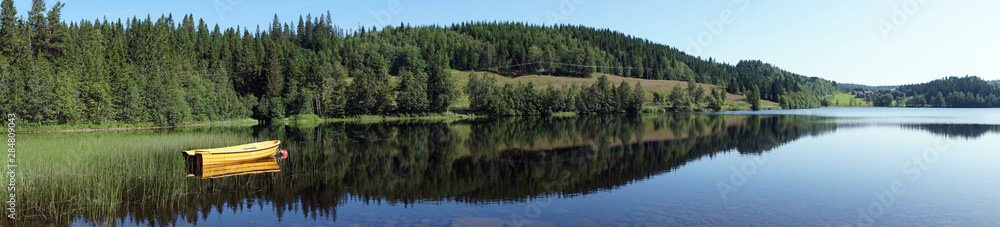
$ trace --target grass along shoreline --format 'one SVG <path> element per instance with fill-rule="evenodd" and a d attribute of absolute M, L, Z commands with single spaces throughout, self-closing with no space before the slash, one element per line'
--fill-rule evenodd
<path fill-rule="evenodd" d="M 198 122 L 189 122 L 184 124 L 171 126 L 156 125 L 152 123 L 138 123 L 134 124 L 124 123 L 118 123 L 106 125 L 84 124 L 65 124 L 53 125 L 31 126 L 23 126 L 15 133 L 24 134 L 66 133 L 89 132 L 112 131 L 139 130 L 157 129 L 178 128 L 231 124 L 257 124 L 257 120 L 247 118 L 243 119 L 220 121 Z"/>

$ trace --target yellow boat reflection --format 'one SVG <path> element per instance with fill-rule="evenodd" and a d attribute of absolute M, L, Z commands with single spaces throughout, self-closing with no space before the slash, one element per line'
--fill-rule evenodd
<path fill-rule="evenodd" d="M 279 172 L 280 168 L 277 162 L 277 158 L 272 157 L 267 158 L 247 161 L 222 163 L 206 165 L 201 165 L 190 161 L 186 161 L 188 177 L 193 177 L 203 179 L 212 179 L 233 176 L 252 174 L 274 172 Z"/>

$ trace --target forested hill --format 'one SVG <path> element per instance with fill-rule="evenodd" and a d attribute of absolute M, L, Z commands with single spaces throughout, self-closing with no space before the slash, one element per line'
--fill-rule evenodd
<path fill-rule="evenodd" d="M 172 15 L 112 21 L 104 20 L 62 21 L 60 17 L 61 3 L 47 9 L 43 0 L 35 0 L 25 19 L 18 16 L 11 0 L 2 0 L 0 17 L 0 107 L 16 114 L 28 125 L 142 123 L 170 125 L 194 121 L 209 121 L 244 118 L 273 119 L 302 114 L 314 114 L 326 117 L 398 113 L 404 100 L 408 112 L 446 112 L 460 93 L 449 70 L 486 70 L 510 76 L 529 74 L 549 74 L 565 76 L 587 76 L 595 72 L 654 79 L 692 80 L 726 87 L 730 93 L 741 93 L 757 86 L 763 99 L 779 101 L 787 108 L 817 107 L 820 96 L 836 91 L 835 83 L 826 80 L 801 76 L 758 61 L 742 61 L 734 65 L 689 56 L 674 48 L 609 30 L 574 26 L 542 26 L 503 22 L 455 24 L 447 27 L 402 25 L 377 29 L 361 28 L 349 32 L 334 25 L 329 13 L 317 16 L 306 15 L 291 23 L 285 23 L 275 16 L 273 23 L 265 28 L 253 27 L 220 28 L 189 15 L 176 19 Z M 390 75 L 403 77 L 404 87 L 390 80 Z"/>
<path fill-rule="evenodd" d="M 473 40 L 467 44 L 457 43 L 451 59 L 451 67 L 463 70 L 486 69 L 509 75 L 531 74 L 548 72 L 557 75 L 584 76 L 593 71 L 645 79 L 690 80 L 727 87 L 728 93 L 741 93 L 756 85 L 760 88 L 761 98 L 777 102 L 781 100 L 780 96 L 787 96 L 789 103 L 800 104 L 797 108 L 819 106 L 819 100 L 814 94 L 830 94 L 836 91 L 836 83 L 815 77 L 807 77 L 789 72 L 757 60 L 744 60 L 735 65 L 717 62 L 710 58 L 706 60 L 688 55 L 671 46 L 660 44 L 607 29 L 598 29 L 580 26 L 541 26 L 518 23 L 473 23 L 452 24 L 448 29 Z M 504 68 L 490 68 L 532 62 L 544 63 Z M 382 33 L 393 33 L 399 29 L 387 28 Z M 567 63 L 572 65 L 544 64 L 547 62 Z M 594 67 L 584 67 L 575 65 L 598 66 Z"/>
<path fill-rule="evenodd" d="M 901 96 L 910 97 L 909 105 L 923 106 L 925 103 L 933 106 L 968 107 L 1000 107 L 1000 84 L 995 83 L 991 83 L 975 76 L 967 76 L 963 77 L 949 77 L 932 81 L 927 83 L 906 85 L 901 86 L 892 92 L 896 97 Z M 918 100 L 915 103 L 911 100 Z"/>

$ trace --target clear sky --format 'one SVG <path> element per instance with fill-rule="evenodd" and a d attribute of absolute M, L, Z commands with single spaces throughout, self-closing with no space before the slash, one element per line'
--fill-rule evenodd
<path fill-rule="evenodd" d="M 790 71 L 809 76 L 817 76 L 845 83 L 860 83 L 872 85 L 886 85 L 918 83 L 948 76 L 976 75 L 991 80 L 1000 78 L 1000 1 L 968 0 L 851 0 L 829 1 L 773 0 L 713 0 L 709 1 L 667 0 L 604 1 L 592 0 L 538 0 L 426 1 L 404 0 L 329 1 L 188 0 L 156 1 L 65 0 L 64 20 L 77 21 L 82 19 L 147 17 L 173 13 L 177 21 L 183 14 L 193 14 L 209 23 L 227 27 L 241 26 L 266 29 L 276 13 L 283 22 L 297 22 L 299 15 L 311 14 L 315 16 L 330 11 L 336 25 L 353 29 L 359 26 L 408 24 L 415 25 L 445 25 L 466 21 L 517 21 L 538 24 L 562 23 L 611 29 L 671 46 L 704 58 L 713 57 L 719 61 L 735 63 L 741 59 L 759 59 Z M 30 0 L 14 0 L 21 15 L 30 9 Z"/>

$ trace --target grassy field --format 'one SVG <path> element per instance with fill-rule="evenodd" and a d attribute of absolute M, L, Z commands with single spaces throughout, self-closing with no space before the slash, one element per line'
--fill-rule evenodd
<path fill-rule="evenodd" d="M 575 84 L 579 86 L 588 86 L 596 82 L 601 75 L 606 75 L 611 83 L 617 86 L 624 80 L 632 86 L 637 82 L 641 82 L 643 88 L 647 94 L 647 100 L 652 100 L 653 92 L 660 92 L 667 96 L 671 92 L 674 86 L 679 84 L 686 89 L 687 81 L 661 80 L 651 80 L 632 78 L 628 78 L 609 74 L 597 73 L 591 78 L 560 77 L 543 75 L 528 75 L 516 77 L 506 77 L 495 74 L 488 73 L 497 77 L 500 84 L 534 83 L 536 89 L 542 90 L 547 88 L 548 85 L 552 85 L 558 88 Z M 452 71 L 460 90 L 463 90 L 469 80 L 470 72 L 466 71 Z M 726 99 L 727 104 L 734 106 L 741 106 L 736 102 L 745 103 L 745 96 L 741 95 L 728 93 Z M 468 95 L 463 93 L 453 108 L 468 108 L 469 104 Z M 711 90 L 720 87 L 716 85 L 704 84 L 698 83 L 706 89 L 706 95 L 710 94 Z M 776 108 L 779 104 L 762 99 L 763 106 Z M 478 74 L 482 74 L 486 72 L 475 72 Z"/>
<path fill-rule="evenodd" d="M 852 106 L 850 105 L 852 98 L 855 104 L 853 106 L 873 106 L 869 103 L 866 103 L 864 99 L 859 98 L 855 98 L 855 96 L 851 94 L 834 94 L 836 95 L 826 97 L 830 100 L 830 106 L 845 107 Z"/>

